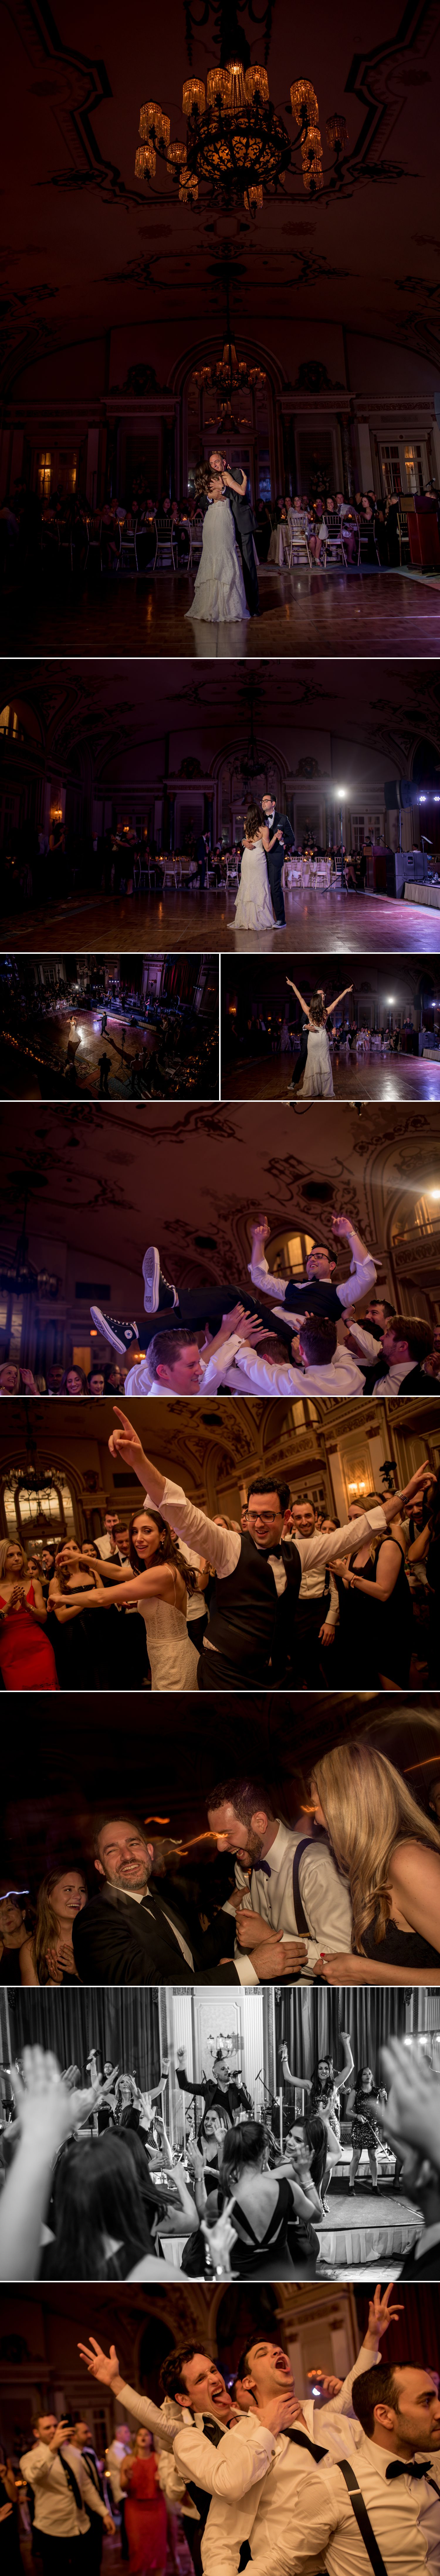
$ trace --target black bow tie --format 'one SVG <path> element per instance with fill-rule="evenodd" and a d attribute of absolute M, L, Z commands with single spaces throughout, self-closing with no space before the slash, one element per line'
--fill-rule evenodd
<path fill-rule="evenodd" d="M 406 2463 L 394 2461 L 387 2466 L 386 2473 L 386 2480 L 394 2480 L 408 2475 L 413 2479 L 422 2479 L 426 2476 L 433 2465 L 430 2459 L 423 2464 L 412 2462 Z"/>
<path fill-rule="evenodd" d="M 313 2443 L 305 2434 L 298 2430 L 285 2427 L 286 2436 L 293 2443 L 306 2449 L 317 2463 L 328 2456 L 324 2448 Z"/>
<path fill-rule="evenodd" d="M 271 1869 L 266 1860 L 262 1859 L 255 1869 L 255 1874 L 264 1874 L 269 1880 L 271 1876 Z"/>
<path fill-rule="evenodd" d="M 267 1553 L 271 1558 L 276 1557 L 282 1559 L 282 1547 L 281 1543 L 275 1543 L 268 1547 Z"/>

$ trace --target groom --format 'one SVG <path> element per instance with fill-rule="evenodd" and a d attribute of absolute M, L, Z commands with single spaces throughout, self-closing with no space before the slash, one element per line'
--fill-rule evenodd
<path fill-rule="evenodd" d="M 260 615 L 260 600 L 253 539 L 256 522 L 251 502 L 245 491 L 242 497 L 234 491 L 229 491 L 230 505 L 234 519 L 237 543 L 242 563 L 244 585 L 247 605 L 251 616 Z M 218 449 L 210 455 L 209 464 L 215 470 L 227 476 L 225 461 Z"/>
<path fill-rule="evenodd" d="M 294 832 L 287 816 L 278 811 L 270 794 L 265 794 L 261 800 L 264 820 L 269 829 L 271 837 L 279 831 L 280 835 L 278 842 L 267 856 L 267 869 L 276 927 L 285 929 L 286 925 L 282 875 L 286 847 L 295 848 Z"/>

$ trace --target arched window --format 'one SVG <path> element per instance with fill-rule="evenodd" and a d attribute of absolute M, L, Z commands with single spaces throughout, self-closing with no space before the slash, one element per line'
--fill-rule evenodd
<path fill-rule="evenodd" d="M 301 1231 L 294 1234 L 280 1233 L 271 1238 L 269 1254 L 269 1270 L 273 1274 L 289 1272 L 294 1278 L 301 1279 L 304 1274 L 307 1257 L 313 1249 L 316 1238 Z"/>
<path fill-rule="evenodd" d="M 2 1513 L 4 1534 L 11 1540 L 18 1538 L 24 1547 L 33 1542 L 51 1537 L 60 1541 L 75 1536 L 75 1513 L 73 1496 L 62 1469 L 55 1465 L 41 1481 L 23 1473 L 22 1468 L 11 1468 L 3 1481 L 1 1491 Z"/>

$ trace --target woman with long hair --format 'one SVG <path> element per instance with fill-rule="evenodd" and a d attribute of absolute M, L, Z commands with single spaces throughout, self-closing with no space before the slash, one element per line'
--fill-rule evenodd
<path fill-rule="evenodd" d="M 408 1551 L 408 1564 L 412 1566 L 422 1560 L 426 1566 L 427 1586 L 429 1606 L 428 1659 L 428 1677 L 431 1684 L 438 1685 L 440 1661 L 440 1492 L 440 1476 L 438 1476 L 430 1499 L 425 1526 L 418 1532 Z"/>
<path fill-rule="evenodd" d="M 418 1804 L 412 1792 L 388 1758 L 365 1741 L 337 1746 L 314 1765 L 311 1790 L 316 1822 L 325 1829 L 339 1868 L 349 1881 L 353 1913 L 352 1952 L 322 1959 L 322 1972 L 329 1983 L 426 1984 L 427 1969 L 440 1970 L 440 1831 Z"/>
<path fill-rule="evenodd" d="M 336 1576 L 340 1608 L 339 1672 L 342 1686 L 352 1680 L 353 1672 L 360 1672 L 364 1683 L 386 1689 L 409 1683 L 413 1634 L 413 1608 L 411 1592 L 405 1571 L 405 1542 L 400 1520 L 396 1516 L 383 1537 L 376 1535 L 354 1548 L 349 1558 L 334 1560 L 333 1570 Z"/>
<path fill-rule="evenodd" d="M 187 1599 L 197 1587 L 197 1571 L 183 1554 L 174 1535 L 157 1510 L 149 1509 L 133 1513 L 129 1526 L 131 1578 L 126 1579 L 123 1567 L 117 1567 L 108 1559 L 99 1560 L 102 1585 L 110 1588 L 105 1597 L 105 1607 L 110 1606 L 110 1595 L 120 1603 L 136 1607 L 144 1618 L 153 1689 L 196 1689 L 198 1652 L 187 1634 Z"/>
<path fill-rule="evenodd" d="M 0 1368 L 0 1396 L 8 1396 L 16 1394 L 20 1394 L 25 1396 L 36 1395 L 37 1391 L 32 1371 L 22 1371 L 18 1364 L 9 1361 L 3 1363 Z"/>
<path fill-rule="evenodd" d="M 319 988 L 312 996 L 310 1004 L 306 1004 L 292 979 L 287 978 L 287 983 L 294 992 L 308 1023 L 306 1055 L 301 1097 L 333 1097 L 334 1090 L 327 1029 L 327 1023 L 343 998 L 354 989 L 352 985 L 342 991 L 333 1002 L 326 1004 L 323 988 Z"/>
<path fill-rule="evenodd" d="M 18 1542 L 5 1539 L 0 1542 L 0 1671 L 4 1688 L 8 1690 L 58 1690 L 59 1684 L 52 1646 L 48 1638 L 42 1632 L 46 1624 L 47 1612 L 40 1581 L 36 1574 L 29 1576 L 26 1553 Z"/>
<path fill-rule="evenodd" d="M 347 2088 L 354 2066 L 349 2032 L 343 2031 L 341 2035 L 345 2050 L 344 2062 L 341 2071 L 336 2071 L 332 2056 L 326 2056 L 316 2061 L 310 2078 L 291 2072 L 288 2060 L 287 2046 L 285 2042 L 281 2042 L 280 2053 L 284 2077 L 293 2084 L 300 2086 L 309 2097 L 308 2114 L 322 2119 L 326 2134 L 326 2156 L 320 2184 L 322 2208 L 328 2210 L 326 2192 L 331 2176 L 331 2167 L 339 2160 L 340 2144 L 341 2094 Z"/>
<path fill-rule="evenodd" d="M 243 499 L 245 494 L 247 478 L 243 471 L 239 482 L 233 478 L 219 457 L 215 464 L 211 460 L 196 470 L 195 483 L 197 502 L 205 505 L 201 558 L 196 578 L 192 607 L 186 613 L 190 620 L 216 623 L 244 621 L 248 617 L 241 559 L 236 543 L 234 520 L 228 497 L 229 489 Z"/>
<path fill-rule="evenodd" d="M 372 2069 L 365 2065 L 359 2069 L 355 2085 L 347 2097 L 347 2112 L 352 2122 L 351 2133 L 352 2155 L 349 2183 L 349 2191 L 354 2192 L 362 2150 L 367 2149 L 373 2191 L 378 2191 L 378 2171 L 377 2152 L 382 2139 L 374 2114 L 374 2104 L 378 2101 L 386 2103 L 385 2089 L 375 2087 Z"/>
<path fill-rule="evenodd" d="M 244 845 L 239 886 L 235 906 L 235 928 L 251 931 L 272 931 L 274 927 L 274 917 L 270 893 L 267 866 L 267 856 L 282 836 L 279 828 L 271 837 L 262 809 L 253 802 L 246 812 L 244 826 Z"/>
<path fill-rule="evenodd" d="M 57 1550 L 54 1576 L 49 1588 L 48 1605 L 57 1622 L 57 1661 L 61 1688 L 98 1688 L 122 1686 L 124 1680 L 123 1625 L 114 1606 L 108 1604 L 104 1588 L 102 1562 L 87 1549 L 83 1551 L 75 1540 L 68 1540 Z M 98 1613 L 98 1624 L 89 1617 L 92 1610 Z M 109 1624 L 108 1615 L 109 1605 L 112 1613 Z"/>
<path fill-rule="evenodd" d="M 33 1934 L 27 1941 L 23 1952 L 22 1981 L 25 1985 L 69 1984 L 78 1982 L 72 1943 L 72 1925 L 79 1911 L 86 1905 L 88 1897 L 87 1883 L 83 1871 L 74 1868 L 63 1870 L 56 1867 L 44 1877 L 38 1891 L 35 1926 Z"/>
<path fill-rule="evenodd" d="M 44 2254 L 40 2273 L 43 2278 L 124 2280 L 131 2277 L 135 2266 L 135 2277 L 171 2277 L 171 2269 L 155 2253 L 153 2237 L 146 2212 L 146 2203 L 130 2138 L 109 2128 L 97 2138 L 83 2138 L 67 2143 L 57 2163 L 48 2218 L 52 2239 Z M 184 2193 L 183 2224 L 194 2223 L 194 2205 Z M 173 2178 L 178 2182 L 177 2168 Z"/>
<path fill-rule="evenodd" d="M 88 1394 L 88 1384 L 86 1375 L 82 1367 L 72 1363 L 64 1372 L 60 1388 L 60 1395 L 66 1395 L 70 1398 L 78 1398 Z"/>
<path fill-rule="evenodd" d="M 168 2521 L 166 2502 L 158 2484 L 158 2468 L 153 2446 L 153 2436 L 146 2427 L 140 2425 L 132 2442 L 132 2449 L 120 2464 L 120 2483 L 126 2498 L 124 2521 L 129 2552 L 127 2576 L 157 2576 L 166 2576 Z"/>
<path fill-rule="evenodd" d="M 265 2127 L 254 2119 L 236 2123 L 228 2130 L 220 2150 L 220 2184 L 216 2213 L 214 2194 L 209 2205 L 209 2217 L 204 2215 L 207 2201 L 200 2179 L 195 2188 L 196 2201 L 201 2217 L 201 2227 L 195 2240 L 191 2239 L 183 2257 L 182 2269 L 193 2277 L 200 2264 L 200 2239 L 203 2231 L 213 2267 L 216 2263 L 215 2215 L 234 2230 L 236 2241 L 232 2249 L 231 2266 L 234 2277 L 273 2278 L 275 2266 L 277 2278 L 289 2276 L 294 2268 L 288 2246 L 288 2231 L 298 2219 L 310 2227 L 322 2214 L 321 2202 L 310 2177 L 311 2150 L 289 2139 L 284 2160 L 270 2166 L 270 2148 Z"/>

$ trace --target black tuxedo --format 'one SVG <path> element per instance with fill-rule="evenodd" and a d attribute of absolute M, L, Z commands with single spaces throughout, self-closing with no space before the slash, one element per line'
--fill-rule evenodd
<path fill-rule="evenodd" d="M 205 838 L 202 834 L 196 838 L 194 854 L 199 876 L 199 886 L 204 887 L 206 883 L 207 852 Z"/>
<path fill-rule="evenodd" d="M 149 1889 L 147 1899 L 139 1905 L 130 1893 L 104 1882 L 100 1894 L 90 1900 L 74 1923 L 74 1954 L 80 1980 L 85 1985 L 197 1985 L 240 1984 L 233 1958 L 236 1918 L 222 1910 L 204 1936 L 200 1931 L 197 1943 L 191 1938 L 183 1913 L 175 1904 L 164 1900 L 156 1887 Z M 174 1926 L 181 1932 L 191 1950 L 194 1964 L 192 1969 L 183 1956 Z M 226 1967 L 219 1964 L 226 1953 L 229 1959 Z"/>
<path fill-rule="evenodd" d="M 276 919 L 285 926 L 285 911 L 282 884 L 282 872 L 286 848 L 294 847 L 294 834 L 288 818 L 275 807 L 273 822 L 268 826 L 271 839 L 278 829 L 282 830 L 285 848 L 278 841 L 267 857 L 267 867 L 271 896 Z"/>

